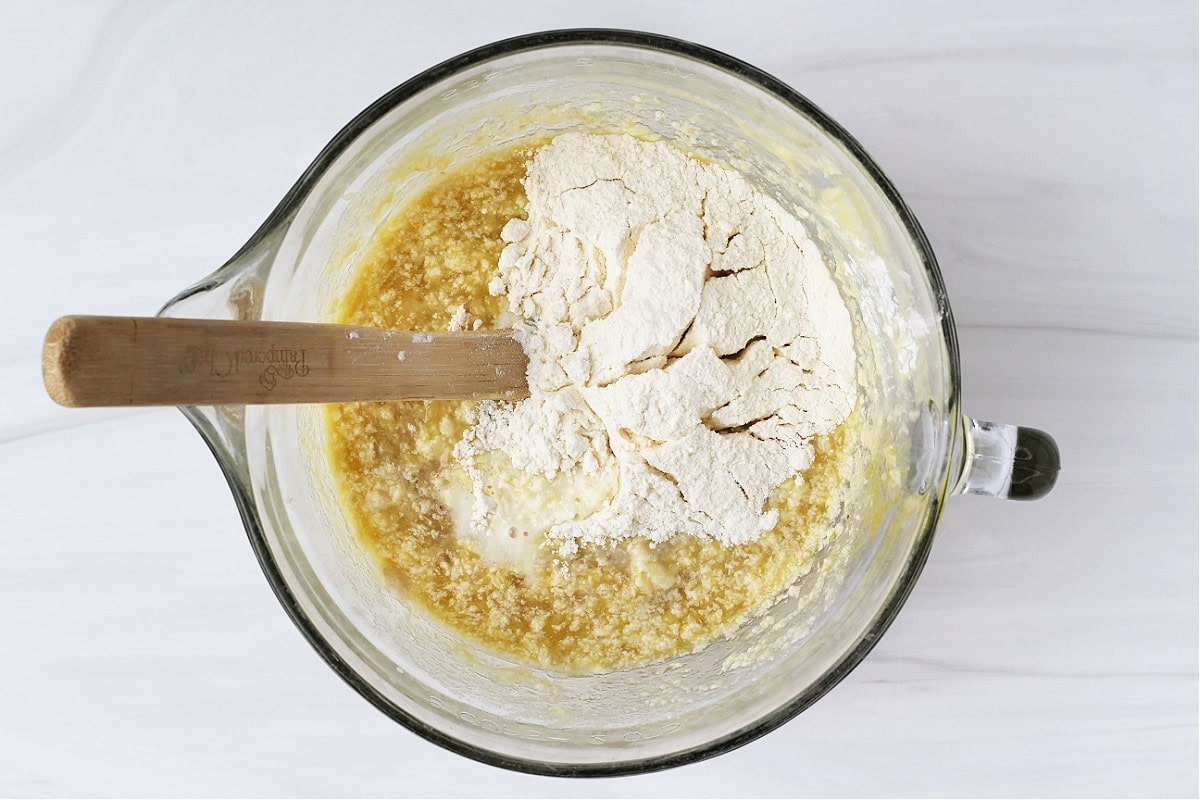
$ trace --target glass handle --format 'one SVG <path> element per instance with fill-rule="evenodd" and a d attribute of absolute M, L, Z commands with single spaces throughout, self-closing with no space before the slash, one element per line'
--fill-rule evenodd
<path fill-rule="evenodd" d="M 1038 429 L 981 421 L 964 416 L 964 434 L 962 471 L 955 493 L 984 495 L 1017 500 L 1033 500 L 1046 496 L 1055 484 L 1061 467 L 1058 446 L 1050 435 Z"/>

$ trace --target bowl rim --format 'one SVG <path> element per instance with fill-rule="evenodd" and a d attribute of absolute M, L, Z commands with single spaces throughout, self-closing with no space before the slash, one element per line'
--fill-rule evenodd
<path fill-rule="evenodd" d="M 500 40 L 468 51 L 433 66 L 392 89 L 359 113 L 329 141 L 258 229 L 220 270 L 166 305 L 221 282 L 222 273 L 237 270 L 244 258 L 289 222 L 329 167 L 364 131 L 399 104 L 452 75 L 485 62 L 531 50 L 580 45 L 611 45 L 664 52 L 697 61 L 754 84 L 804 115 L 845 148 L 871 178 L 896 213 L 919 254 L 936 302 L 950 369 L 948 416 L 951 422 L 951 451 L 959 435 L 960 364 L 956 333 L 941 273 L 925 233 L 897 190 L 862 146 L 841 126 L 800 93 L 768 73 L 718 50 L 669 36 L 625 29 L 582 28 L 550 30 Z M 671 754 L 599 763 L 550 762 L 513 756 L 479 747 L 445 733 L 402 710 L 373 687 L 346 662 L 300 606 L 271 550 L 245 473 L 225 456 L 202 409 L 186 407 L 183 411 L 211 448 L 234 494 L 251 546 L 270 586 L 288 616 L 319 655 L 355 691 L 390 718 L 425 739 L 452 752 L 496 767 L 538 775 L 561 777 L 614 777 L 662 770 L 700 761 L 734 750 L 785 724 L 829 692 L 863 660 L 898 614 L 925 565 L 943 507 L 950 470 L 948 466 L 933 494 L 926 528 L 919 533 L 886 602 L 879 608 L 862 638 L 818 679 L 761 719 L 703 745 Z"/>

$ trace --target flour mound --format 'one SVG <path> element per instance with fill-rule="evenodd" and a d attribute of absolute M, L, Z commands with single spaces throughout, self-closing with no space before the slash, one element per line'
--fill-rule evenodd
<path fill-rule="evenodd" d="M 816 247 L 799 221 L 778 203 L 752 188 L 740 174 L 694 160 L 667 144 L 620 136 L 563 134 L 535 153 L 527 173 L 528 220 L 512 219 L 503 230 L 505 245 L 490 291 L 506 296 L 529 359 L 530 398 L 516 403 L 484 403 L 455 452 L 474 482 L 473 528 L 485 532 L 492 509 L 476 456 L 489 451 L 502 451 L 516 468 L 553 478 L 563 472 L 582 476 L 616 472 L 615 494 L 595 512 L 554 525 L 547 533 L 566 555 L 581 541 L 600 542 L 636 536 L 659 542 L 679 534 L 716 538 L 728 546 L 748 542 L 775 525 L 778 513 L 765 509 L 771 491 L 812 463 L 811 437 L 833 431 L 854 406 L 855 360 L 849 314 Z"/>

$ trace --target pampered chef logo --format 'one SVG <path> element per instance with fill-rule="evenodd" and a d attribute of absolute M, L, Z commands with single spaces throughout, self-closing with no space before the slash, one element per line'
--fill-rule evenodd
<path fill-rule="evenodd" d="M 262 350 L 251 349 L 219 350 L 196 347 L 187 347 L 178 363 L 180 374 L 193 374 L 199 371 L 206 371 L 211 378 L 226 378 L 246 370 L 257 371 L 260 385 L 268 391 L 272 391 L 280 379 L 286 380 L 296 377 L 306 377 L 311 370 L 306 361 L 306 349 L 297 350 L 273 348 Z"/>

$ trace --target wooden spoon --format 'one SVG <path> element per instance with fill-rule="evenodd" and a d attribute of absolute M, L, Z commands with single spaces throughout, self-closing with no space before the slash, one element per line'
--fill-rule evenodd
<path fill-rule="evenodd" d="M 306 323 L 158 318 L 70 316 L 54 321 L 45 338 L 42 363 L 45 386 L 52 399 L 65 406 L 209 405 L 438 399 L 527 398 L 527 358 L 511 331 L 467 332 L 405 332 L 366 327 Z"/>

